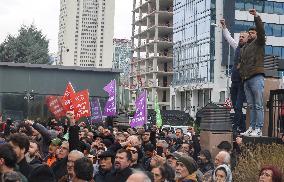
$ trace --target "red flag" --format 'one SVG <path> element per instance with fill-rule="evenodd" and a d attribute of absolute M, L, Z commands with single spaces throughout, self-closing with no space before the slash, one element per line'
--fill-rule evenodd
<path fill-rule="evenodd" d="M 91 116 L 90 105 L 89 98 L 89 94 L 88 90 L 82 90 L 84 91 L 80 91 L 74 94 L 74 97 L 71 98 L 74 106 L 75 119 L 78 120 L 82 117 L 87 117 Z"/>
<path fill-rule="evenodd" d="M 60 117 L 65 116 L 66 111 L 65 110 L 62 104 L 61 99 L 60 97 L 56 96 L 47 96 L 46 99 L 46 103 L 50 112 L 57 118 L 55 119 L 60 119 Z"/>
<path fill-rule="evenodd" d="M 66 111 L 74 111 L 74 107 L 72 101 L 72 97 L 74 97 L 75 92 L 71 83 L 69 82 L 67 85 L 66 89 L 62 98 L 62 104 Z"/>
<path fill-rule="evenodd" d="M 226 99 L 224 103 L 224 107 L 225 107 L 229 110 L 231 110 L 232 106 L 232 102 L 231 102 L 230 98 L 226 98 Z"/>

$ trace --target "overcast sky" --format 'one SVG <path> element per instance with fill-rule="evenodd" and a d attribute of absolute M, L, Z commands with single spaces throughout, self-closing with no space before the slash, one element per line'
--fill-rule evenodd
<path fill-rule="evenodd" d="M 0 0 L 0 43 L 2 43 L 8 34 L 16 35 L 18 30 L 22 24 L 29 25 L 33 23 L 37 27 L 42 30 L 43 34 L 46 35 L 50 42 L 49 45 L 49 51 L 52 53 L 57 52 L 57 43 L 59 24 L 59 12 L 60 0 Z M 132 8 L 132 0 L 116 0 L 115 18 L 114 27 L 115 25 L 114 36 L 116 38 L 130 38 L 131 34 L 131 22 L 132 16 L 131 12 Z"/>

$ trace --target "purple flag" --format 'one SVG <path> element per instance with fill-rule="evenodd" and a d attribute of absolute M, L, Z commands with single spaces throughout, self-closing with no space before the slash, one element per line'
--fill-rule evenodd
<path fill-rule="evenodd" d="M 91 114 L 92 112 L 90 119 L 92 124 L 96 122 L 102 122 L 102 114 L 100 105 L 99 98 L 93 98 L 91 102 Z"/>
<path fill-rule="evenodd" d="M 109 98 L 107 102 L 106 103 L 104 110 L 104 116 L 115 116 L 116 114 L 116 80 L 112 80 L 111 82 L 107 84 L 104 88 L 105 91 L 108 92 L 109 96 Z"/>
<path fill-rule="evenodd" d="M 136 107 L 136 111 L 133 118 L 130 123 L 130 125 L 132 128 L 138 126 L 143 126 L 147 121 L 147 95 L 146 91 L 143 91 L 139 96 L 135 103 Z"/>

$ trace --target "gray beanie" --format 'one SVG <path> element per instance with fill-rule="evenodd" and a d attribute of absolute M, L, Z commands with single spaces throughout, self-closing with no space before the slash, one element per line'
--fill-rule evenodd
<path fill-rule="evenodd" d="M 183 154 L 181 155 L 176 155 L 178 161 L 184 164 L 186 167 L 189 173 L 190 174 L 194 173 L 196 170 L 197 172 L 198 166 L 195 160 L 191 157 L 187 155 Z"/>

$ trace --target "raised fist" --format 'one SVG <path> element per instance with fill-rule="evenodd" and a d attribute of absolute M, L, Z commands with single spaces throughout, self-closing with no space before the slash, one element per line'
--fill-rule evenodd
<path fill-rule="evenodd" d="M 225 28 L 226 26 L 225 19 L 221 19 L 220 21 L 222 28 Z"/>
<path fill-rule="evenodd" d="M 255 9 L 250 9 L 249 12 L 251 15 L 255 16 L 257 14 Z"/>

